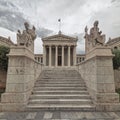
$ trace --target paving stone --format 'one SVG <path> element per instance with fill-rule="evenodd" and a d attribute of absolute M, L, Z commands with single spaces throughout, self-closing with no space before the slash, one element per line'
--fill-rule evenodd
<path fill-rule="evenodd" d="M 106 113 L 110 115 L 109 116 L 116 119 L 120 118 L 119 114 L 118 116 L 115 112 L 110 112 Z"/>
<path fill-rule="evenodd" d="M 112 117 L 103 112 L 93 112 L 93 117 L 94 115 L 97 120 L 98 118 L 100 119 L 107 118 L 105 119 L 110 118 Z"/>
<path fill-rule="evenodd" d="M 35 120 L 42 120 L 44 116 L 44 112 L 42 111 L 40 112 L 38 112 L 35 118 Z"/>
<path fill-rule="evenodd" d="M 85 114 L 85 118 L 90 119 L 95 119 L 95 116 L 90 112 L 86 112 L 88 113 L 83 113 Z"/>
<path fill-rule="evenodd" d="M 9 113 L 5 113 L 4 118 L 8 120 L 23 120 L 27 117 L 25 116 L 29 113 L 21 112 L 7 112 Z"/>
<path fill-rule="evenodd" d="M 38 112 L 14 112 L 0 113 L 0 120 L 120 120 L 120 112 L 115 112 L 117 113 L 113 112 L 73 112 L 69 111 L 71 112 L 61 111 L 56 111 L 50 112 L 52 111 L 48 112 L 50 111 L 42 111 Z"/>
<path fill-rule="evenodd" d="M 83 112 L 76 112 L 76 114 L 77 118 L 82 119 L 86 119 L 85 113 Z"/>
<path fill-rule="evenodd" d="M 116 115 L 120 117 L 120 112 L 115 112 Z"/>
<path fill-rule="evenodd" d="M 77 119 L 78 118 L 75 112 L 61 112 L 61 119 Z"/>
<path fill-rule="evenodd" d="M 44 117 L 42 118 L 47 119 L 51 119 L 53 114 L 52 112 L 45 112 Z"/>
<path fill-rule="evenodd" d="M 52 118 L 53 119 L 60 119 L 61 117 L 60 112 L 54 112 Z"/>
<path fill-rule="evenodd" d="M 27 118 L 26 116 L 26 120 L 34 120 L 36 116 L 37 112 L 31 112 L 33 113 L 28 113 Z"/>

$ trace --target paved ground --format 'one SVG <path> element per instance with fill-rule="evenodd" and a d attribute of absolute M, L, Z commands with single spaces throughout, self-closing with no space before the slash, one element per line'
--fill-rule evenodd
<path fill-rule="evenodd" d="M 56 111 L 52 112 L 48 111 L 41 111 L 39 112 L 4 112 L 0 113 L 0 120 L 120 120 L 120 112 L 72 112 L 68 111 L 70 112 L 64 111 Z"/>

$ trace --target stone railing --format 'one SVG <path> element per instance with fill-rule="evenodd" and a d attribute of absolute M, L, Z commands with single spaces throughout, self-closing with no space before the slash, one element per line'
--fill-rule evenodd
<path fill-rule="evenodd" d="M 92 99 L 94 104 L 95 104 L 96 108 L 96 110 L 99 110 L 104 111 L 102 110 L 111 111 L 120 110 L 119 97 L 119 96 L 115 91 L 114 75 L 112 61 L 113 54 L 112 56 L 111 49 L 108 47 L 95 47 L 90 51 L 90 55 L 89 52 L 86 56 L 86 60 L 83 62 L 77 65 L 77 68 L 82 77 L 85 81 L 87 87 Z"/>
<path fill-rule="evenodd" d="M 34 66 L 35 74 L 34 75 L 36 76 L 34 77 L 36 82 L 37 79 L 40 75 L 43 69 L 44 65 L 40 63 L 35 61 Z"/>

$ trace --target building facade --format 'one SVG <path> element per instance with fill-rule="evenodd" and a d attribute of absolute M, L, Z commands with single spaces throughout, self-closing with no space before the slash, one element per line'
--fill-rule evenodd
<path fill-rule="evenodd" d="M 113 49 L 111 50 L 118 49 L 120 50 L 120 37 L 116 37 L 118 38 L 112 38 L 114 39 L 109 38 L 108 42 L 105 44 L 111 47 Z"/>
<path fill-rule="evenodd" d="M 0 45 L 7 46 L 5 47 L 10 47 L 11 45 L 15 45 L 10 39 L 9 37 L 7 38 L 0 36 Z"/>
<path fill-rule="evenodd" d="M 60 31 L 57 35 L 50 36 L 42 39 L 43 43 L 43 57 L 44 65 L 47 66 L 51 66 L 49 67 L 54 66 L 56 67 L 61 66 L 74 66 L 76 63 L 76 50 L 77 42 L 77 38 L 70 37 L 62 34 L 61 33 Z"/>
<path fill-rule="evenodd" d="M 43 38 L 42 37 L 43 45 L 43 54 L 35 54 L 35 60 L 40 63 L 42 63 L 46 66 L 53 67 L 60 67 L 60 66 L 64 67 L 68 67 L 76 65 L 76 63 L 79 63 L 85 60 L 85 56 L 84 54 L 82 55 L 79 54 L 79 55 L 76 54 L 76 50 L 77 42 L 78 39 L 73 37 L 67 36 L 63 34 L 60 32 L 56 35 L 51 36 Z"/>

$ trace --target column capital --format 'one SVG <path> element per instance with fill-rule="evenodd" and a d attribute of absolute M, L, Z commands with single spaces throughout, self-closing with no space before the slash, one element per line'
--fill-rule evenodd
<path fill-rule="evenodd" d="M 48 47 L 52 47 L 52 45 L 48 45 Z"/>
<path fill-rule="evenodd" d="M 45 47 L 47 46 L 43 44 L 42 46 Z"/>
<path fill-rule="evenodd" d="M 69 47 L 71 47 L 71 45 L 66 45 Z"/>

